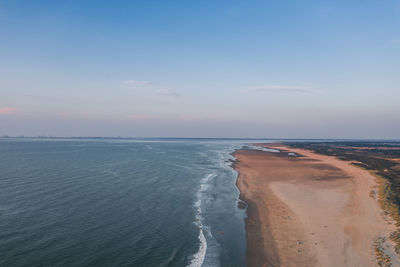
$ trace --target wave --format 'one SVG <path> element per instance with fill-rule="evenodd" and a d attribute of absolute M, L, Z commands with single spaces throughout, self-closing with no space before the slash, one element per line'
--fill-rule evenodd
<path fill-rule="evenodd" d="M 209 219 L 206 211 L 208 207 L 213 205 L 214 197 L 212 193 L 216 186 L 214 178 L 221 176 L 221 178 L 225 177 L 227 171 L 236 177 L 235 170 L 231 168 L 232 161 L 236 158 L 231 154 L 236 149 L 242 148 L 243 144 L 236 144 L 226 147 L 215 147 L 215 144 L 211 144 L 207 149 L 207 152 L 201 151 L 198 156 L 206 158 L 210 161 L 211 166 L 207 169 L 213 168 L 213 172 L 204 175 L 200 181 L 195 202 L 194 201 L 195 215 L 195 224 L 199 230 L 198 234 L 199 246 L 198 250 L 190 256 L 190 263 L 186 266 L 193 267 L 199 267 L 203 265 L 210 266 L 221 266 L 220 258 L 221 246 L 212 234 L 210 225 L 206 225 L 204 222 Z"/>
<path fill-rule="evenodd" d="M 209 186 L 209 182 L 212 178 L 217 176 L 217 174 L 213 173 L 206 175 L 203 179 L 201 179 L 199 191 L 197 193 L 197 199 L 194 205 L 197 209 L 195 219 L 195 223 L 199 229 L 199 234 L 198 236 L 200 243 L 198 251 L 192 256 L 191 263 L 187 266 L 192 267 L 197 267 L 202 266 L 203 262 L 204 262 L 207 250 L 207 240 L 204 235 L 203 228 L 203 222 L 202 224 L 203 219 L 201 207 L 202 201 L 204 195 L 207 190 Z"/>
<path fill-rule="evenodd" d="M 200 242 L 200 245 L 198 251 L 192 256 L 192 260 L 188 267 L 201 267 L 204 261 L 207 249 L 207 241 L 204 235 L 203 230 L 203 225 L 201 221 L 202 220 L 201 211 L 201 200 L 200 198 L 195 202 L 194 206 L 197 207 L 197 213 L 195 217 L 196 221 L 195 223 L 198 227 L 199 229 L 199 233 L 198 237 Z M 201 184 L 200 187 L 201 188 L 199 192 L 203 189 L 203 184 Z M 210 178 L 210 175 L 206 176 Z"/>
<path fill-rule="evenodd" d="M 204 236 L 202 228 L 200 228 L 199 233 L 200 246 L 198 251 L 195 255 L 194 253 L 191 263 L 187 266 L 191 267 L 201 267 L 204 261 L 207 249 L 207 242 L 205 236 Z"/>

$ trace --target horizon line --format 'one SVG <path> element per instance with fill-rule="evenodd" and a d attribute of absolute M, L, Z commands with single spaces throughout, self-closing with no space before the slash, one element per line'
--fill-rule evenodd
<path fill-rule="evenodd" d="M 284 141 L 293 140 L 317 140 L 350 141 L 393 141 L 400 142 L 400 138 L 288 138 L 266 137 L 132 137 L 110 136 L 44 136 L 40 135 L 36 136 L 22 136 L 24 135 L 14 136 L 4 135 L 0 137 L 0 139 L 36 139 L 115 139 L 124 140 L 134 139 L 138 140 L 143 139 L 162 139 L 166 140 L 179 139 L 187 140 L 191 139 L 206 140 L 214 139 L 212 140 L 286 140 Z"/>

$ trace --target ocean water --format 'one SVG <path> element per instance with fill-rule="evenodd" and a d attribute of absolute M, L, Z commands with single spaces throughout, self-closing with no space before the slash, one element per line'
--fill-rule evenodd
<path fill-rule="evenodd" d="M 0 266 L 244 266 L 246 245 L 244 223 L 245 211 L 237 208 L 239 193 L 235 185 L 237 174 L 230 166 L 231 153 L 243 145 L 245 141 L 227 140 L 126 140 L 95 139 L 91 140 L 13 139 L 0 139 Z"/>

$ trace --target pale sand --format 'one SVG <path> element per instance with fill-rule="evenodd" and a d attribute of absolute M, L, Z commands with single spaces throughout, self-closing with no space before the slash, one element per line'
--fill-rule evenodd
<path fill-rule="evenodd" d="M 393 244 L 388 237 L 395 227 L 384 220 L 381 210 L 374 199 L 370 196 L 370 192 L 375 184 L 375 177 L 369 172 L 332 157 L 316 154 L 306 150 L 288 148 L 274 144 L 274 148 L 287 150 L 286 152 L 278 153 L 240 150 L 234 154 L 238 160 L 235 166 L 239 173 L 237 184 L 241 192 L 241 198 L 249 203 L 249 218 L 246 224 L 248 246 L 247 263 L 251 266 L 377 266 L 374 243 L 378 237 L 385 237 L 388 253 L 393 256 L 392 262 L 394 266 L 398 265 L 397 255 L 393 251 Z M 289 150 L 305 157 L 291 157 L 286 155 Z"/>

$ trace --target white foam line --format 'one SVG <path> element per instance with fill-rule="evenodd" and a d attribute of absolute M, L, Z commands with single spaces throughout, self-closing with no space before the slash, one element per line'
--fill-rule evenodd
<path fill-rule="evenodd" d="M 207 249 L 207 244 L 206 239 L 203 233 L 203 231 L 200 227 L 199 234 L 200 246 L 198 251 L 194 256 L 193 254 L 193 258 L 189 266 L 190 267 L 201 267 L 204 261 Z"/>
<path fill-rule="evenodd" d="M 201 207 L 201 201 L 203 193 L 207 190 L 208 186 L 207 185 L 211 178 L 216 176 L 216 174 L 212 173 L 206 176 L 202 179 L 201 180 L 200 188 L 197 194 L 198 195 L 198 199 L 194 204 L 194 205 L 197 209 L 197 213 L 195 217 L 196 219 L 196 224 L 199 228 L 199 236 L 198 236 L 200 243 L 199 249 L 192 257 L 191 263 L 187 266 L 192 267 L 201 267 L 204 261 L 207 249 L 207 241 L 205 237 L 203 232 L 203 228 L 201 212 L 202 212 Z"/>

